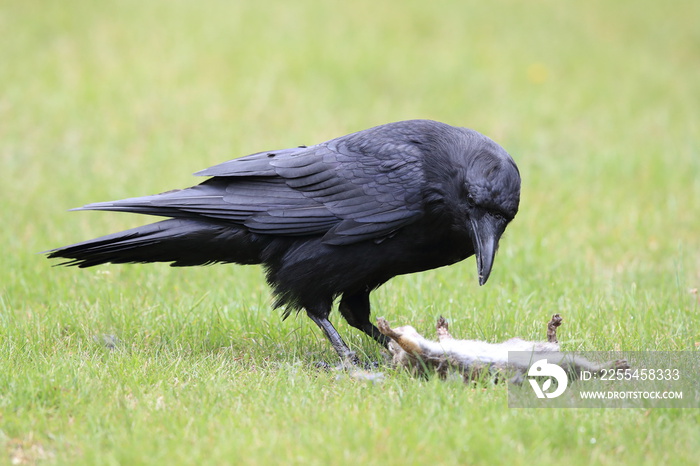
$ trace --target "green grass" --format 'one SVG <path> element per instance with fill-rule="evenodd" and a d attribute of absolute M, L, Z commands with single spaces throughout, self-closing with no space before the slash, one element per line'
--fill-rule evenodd
<path fill-rule="evenodd" d="M 453 334 L 496 341 L 514 336 L 543 338 L 543 324 L 554 311 L 566 317 L 560 333 L 565 349 L 694 350 L 700 341 L 698 288 L 700 284 L 700 83 L 696 69 L 700 54 L 699 4 L 691 2 L 479 2 L 437 1 L 369 2 L 82 1 L 48 2 L 30 0 L 0 4 L 0 153 L 3 194 L 0 206 L 0 464 L 258 464 L 263 463 L 332 464 L 562 464 L 697 464 L 700 426 L 699 410 L 508 410 L 505 387 L 469 389 L 458 383 L 416 379 L 384 366 L 385 381 L 374 383 L 314 369 L 315 361 L 336 359 L 314 325 L 302 317 L 280 321 L 258 268 L 229 266 L 175 270 L 162 265 L 107 267 L 83 270 L 55 268 L 36 252 L 136 225 L 149 220 L 121 214 L 65 212 L 88 202 L 154 193 L 197 182 L 189 173 L 240 155 L 319 141 L 377 124 L 408 118 L 431 118 L 480 130 L 502 144 L 517 159 L 523 178 L 521 211 L 504 238 L 489 285 L 479 289 L 473 259 L 453 267 L 395 279 L 372 296 L 375 313 L 395 324 L 410 323 L 429 335 L 439 313 L 451 319 Z M 377 347 L 332 315 L 342 335 L 367 358 L 379 358 Z M 119 339 L 113 352 L 99 343 L 107 334 Z"/>

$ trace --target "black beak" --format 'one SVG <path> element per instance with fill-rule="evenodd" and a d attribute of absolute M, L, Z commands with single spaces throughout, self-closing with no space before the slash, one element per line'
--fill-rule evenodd
<path fill-rule="evenodd" d="M 498 241 L 504 229 L 495 218 L 487 214 L 483 215 L 471 218 L 472 233 L 472 237 L 479 277 L 479 284 L 484 285 L 487 281 L 490 275 L 498 245 Z"/>

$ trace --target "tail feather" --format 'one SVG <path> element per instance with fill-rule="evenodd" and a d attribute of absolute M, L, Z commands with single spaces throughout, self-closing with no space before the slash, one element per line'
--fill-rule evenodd
<path fill-rule="evenodd" d="M 221 224 L 184 219 L 170 219 L 64 247 L 47 251 L 48 258 L 60 258 L 68 260 L 59 264 L 84 268 L 106 263 L 132 263 L 171 262 L 171 266 L 184 266 L 203 265 L 218 262 L 233 262 L 241 264 L 259 264 L 262 245 L 260 238 L 245 229 L 228 224 Z"/>

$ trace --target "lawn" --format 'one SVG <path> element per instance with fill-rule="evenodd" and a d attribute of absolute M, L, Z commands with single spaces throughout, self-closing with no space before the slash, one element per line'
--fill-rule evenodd
<path fill-rule="evenodd" d="M 431 335 L 437 315 L 448 317 L 454 335 L 497 341 L 513 336 L 544 339 L 544 324 L 554 311 L 566 318 L 559 335 L 566 350 L 697 350 L 700 342 L 700 74 L 700 2 L 433 1 L 270 2 L 89 0 L 50 2 L 27 0 L 0 4 L 0 153 L 3 193 L 0 208 L 0 464 L 562 464 L 698 464 L 700 409 L 508 409 L 506 386 L 466 387 L 458 382 L 418 379 L 384 364 L 380 381 L 316 369 L 317 361 L 335 362 L 335 353 L 305 316 L 280 320 L 259 267 L 230 266 L 176 269 L 163 265 L 104 266 L 82 270 L 56 267 L 37 252 L 145 223 L 149 219 L 125 214 L 66 211 L 86 203 L 155 193 L 199 182 L 190 174 L 219 162 L 254 152 L 314 143 L 375 125 L 409 118 L 429 118 L 479 130 L 504 146 L 518 163 L 524 181 L 520 212 L 504 236 L 489 283 L 479 288 L 473 258 L 451 267 L 394 279 L 373 295 L 374 314 Z M 367 360 L 382 358 L 378 347 L 333 315 L 332 319 L 348 342 Z"/>

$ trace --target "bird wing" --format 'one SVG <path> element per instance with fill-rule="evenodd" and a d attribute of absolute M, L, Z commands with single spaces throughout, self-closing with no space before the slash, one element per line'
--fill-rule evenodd
<path fill-rule="evenodd" d="M 191 217 L 192 214 L 245 225 L 250 231 L 261 234 L 291 236 L 322 235 L 326 244 L 343 245 L 369 239 L 383 238 L 421 216 L 421 188 L 423 181 L 423 155 L 418 146 L 401 138 L 376 137 L 363 131 L 313 146 L 258 153 L 226 162 L 201 171 L 197 175 L 213 177 L 191 188 L 156 195 L 88 205 L 81 209 L 125 211 L 174 217 Z"/>
<path fill-rule="evenodd" d="M 255 177 L 260 181 L 275 182 L 278 189 L 271 192 L 280 197 L 263 201 L 267 208 L 252 214 L 244 224 L 254 232 L 272 234 L 324 234 L 324 242 L 328 244 L 348 244 L 368 239 L 383 238 L 399 228 L 416 220 L 421 214 L 421 188 L 423 181 L 423 154 L 417 145 L 399 138 L 368 134 L 364 131 L 326 142 L 315 146 L 260 153 L 223 163 L 197 173 L 199 175 L 219 177 Z M 230 194 L 223 198 L 232 204 L 246 205 L 245 200 L 237 196 L 248 196 L 247 188 L 232 179 L 227 188 Z"/>

